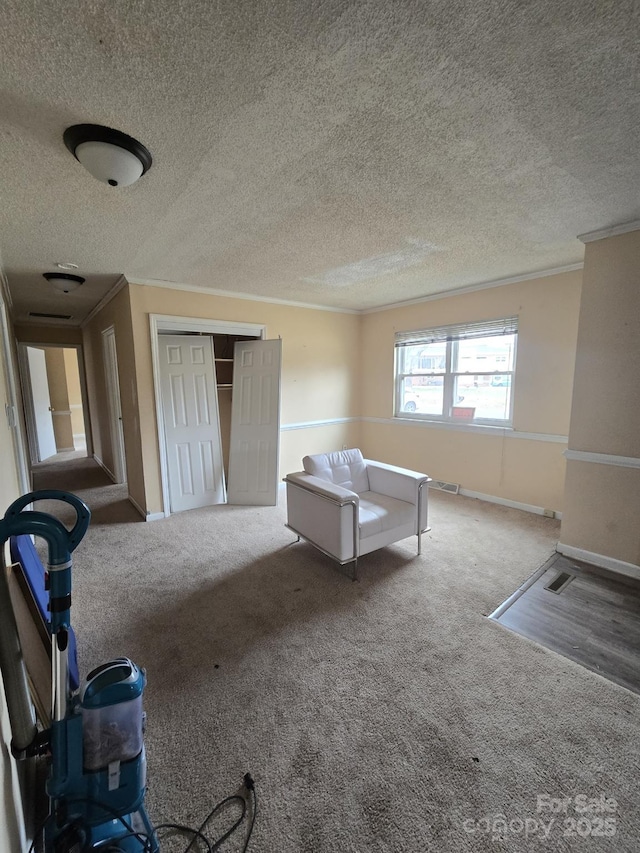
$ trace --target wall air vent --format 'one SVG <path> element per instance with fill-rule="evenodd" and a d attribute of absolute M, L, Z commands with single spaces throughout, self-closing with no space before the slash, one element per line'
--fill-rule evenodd
<path fill-rule="evenodd" d="M 49 313 L 33 312 L 29 312 L 29 317 L 40 318 L 55 319 L 64 320 L 68 320 L 72 319 L 72 315 L 60 314 Z"/>
<path fill-rule="evenodd" d="M 450 493 L 458 495 L 460 487 L 461 485 L 438 480 L 434 479 L 429 483 L 429 488 L 433 488 Z"/>

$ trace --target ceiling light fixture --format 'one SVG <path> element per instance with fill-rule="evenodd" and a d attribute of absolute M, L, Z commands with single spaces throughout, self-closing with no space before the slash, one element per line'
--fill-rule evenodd
<path fill-rule="evenodd" d="M 80 276 L 66 273 L 57 273 L 44 273 L 43 276 L 54 288 L 64 293 L 68 293 L 76 289 L 85 282 L 86 279 Z"/>
<path fill-rule="evenodd" d="M 63 136 L 65 145 L 78 161 L 97 179 L 112 186 L 128 186 L 138 180 L 152 166 L 152 156 L 146 147 L 133 138 L 119 131 L 98 125 L 88 124 L 73 125 L 66 129 Z"/>

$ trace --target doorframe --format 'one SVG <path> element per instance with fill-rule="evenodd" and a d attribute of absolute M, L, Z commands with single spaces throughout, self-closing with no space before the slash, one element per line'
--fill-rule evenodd
<path fill-rule="evenodd" d="M 16 465 L 18 473 L 18 483 L 23 495 L 32 491 L 30 469 L 27 457 L 29 450 L 28 442 L 23 425 L 25 423 L 19 415 L 19 399 L 24 397 L 21 385 L 21 378 L 16 364 L 10 335 L 7 308 L 2 294 L 0 292 L 0 325 L 5 367 L 5 375 L 7 384 L 8 408 L 7 415 L 9 419 L 16 456 Z"/>
<path fill-rule="evenodd" d="M 170 506 L 167 453 L 164 418 L 162 407 L 160 376 L 160 365 L 158 336 L 160 331 L 171 332 L 187 332 L 213 334 L 247 335 L 260 339 L 266 339 L 266 325 L 231 321 L 158 314 L 149 314 L 150 337 L 156 417 L 157 439 L 159 454 L 162 495 L 162 512 L 165 517 L 171 516 Z"/>
<path fill-rule="evenodd" d="M 83 346 L 79 343 L 20 342 L 17 342 L 19 376 L 22 390 L 23 407 L 27 437 L 27 445 L 32 465 L 38 462 L 37 443 L 33 399 L 27 353 L 27 347 L 43 348 L 70 349 L 76 350 L 78 365 L 81 396 L 87 453 L 87 457 L 92 458 L 93 454 L 93 445 L 90 418 Z"/>
<path fill-rule="evenodd" d="M 123 431 L 121 394 L 120 389 L 116 332 L 114 325 L 110 325 L 101 331 L 103 364 L 105 376 L 105 385 L 113 460 L 113 476 L 115 484 L 122 484 L 127 482 L 126 454 Z M 108 339 L 113 339 L 113 349 L 108 343 Z"/>

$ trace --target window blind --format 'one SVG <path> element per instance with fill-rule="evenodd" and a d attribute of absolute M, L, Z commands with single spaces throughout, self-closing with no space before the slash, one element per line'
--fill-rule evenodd
<path fill-rule="evenodd" d="M 516 334 L 518 330 L 518 317 L 510 317 L 494 320 L 489 320 L 470 323 L 464 323 L 419 330 L 396 332 L 395 337 L 395 346 L 398 347 L 447 341 L 466 340 L 492 336 L 509 335 Z"/>

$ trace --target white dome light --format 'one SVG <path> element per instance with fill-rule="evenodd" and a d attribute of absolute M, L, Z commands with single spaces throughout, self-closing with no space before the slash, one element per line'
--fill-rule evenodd
<path fill-rule="evenodd" d="M 54 288 L 64 293 L 68 293 L 76 289 L 85 282 L 85 278 L 80 276 L 66 273 L 44 273 L 43 276 Z"/>
<path fill-rule="evenodd" d="M 92 141 L 80 144 L 76 149 L 75 154 L 80 163 L 97 179 L 112 186 L 127 186 L 133 184 L 143 173 L 143 164 L 137 157 L 128 151 L 115 145 L 102 142 Z"/>
<path fill-rule="evenodd" d="M 66 146 L 76 158 L 97 179 L 112 186 L 129 186 L 139 179 L 151 167 L 152 159 L 150 152 L 138 141 L 119 131 L 97 125 L 83 124 L 66 128 L 63 138 Z"/>

